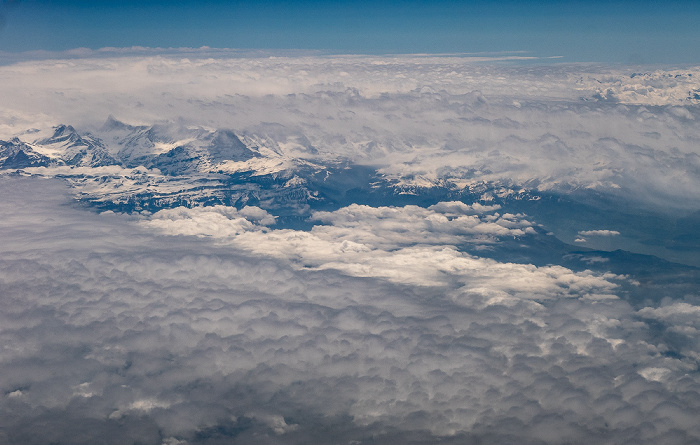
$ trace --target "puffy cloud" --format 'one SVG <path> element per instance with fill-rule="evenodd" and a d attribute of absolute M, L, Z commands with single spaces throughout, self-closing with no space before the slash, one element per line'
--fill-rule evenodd
<path fill-rule="evenodd" d="M 700 99 L 695 93 L 700 90 L 700 80 L 698 80 L 698 67 L 688 69 L 660 70 L 641 72 L 621 73 L 610 70 L 597 74 L 589 73 L 579 78 L 578 83 L 581 89 L 596 91 L 595 97 L 599 99 L 625 103 L 651 105 L 676 105 L 669 108 L 669 112 L 677 116 L 691 120 L 695 117 L 683 106 L 689 103 L 697 103 Z"/>
<path fill-rule="evenodd" d="M 443 202 L 430 209 L 350 207 L 316 214 L 318 225 L 308 232 L 275 229 L 266 213 L 257 209 L 200 208 L 171 210 L 145 218 L 108 213 L 96 215 L 65 204 L 69 197 L 58 183 L 19 178 L 2 180 L 2 205 L 0 279 L 3 309 L 0 322 L 2 390 L 0 406 L 5 441 L 26 443 L 71 442 L 214 443 L 360 441 L 369 436 L 379 443 L 414 441 L 554 443 L 598 441 L 652 443 L 667 441 L 692 442 L 700 437 L 696 419 L 700 411 L 700 383 L 696 377 L 698 344 L 655 333 L 656 319 L 677 327 L 695 327 L 686 307 L 677 302 L 637 311 L 615 295 L 620 276 L 573 272 L 563 267 L 503 263 L 467 255 L 448 243 L 480 236 L 474 227 L 498 223 L 497 209 Z M 506 217 L 510 232 L 529 227 L 522 216 Z M 381 236 L 404 228 L 405 238 Z M 184 235 L 159 235 L 161 229 L 172 233 L 179 228 Z M 406 246 L 413 238 L 422 240 L 422 246 Z M 368 260 L 370 267 L 360 272 L 354 269 Z M 465 215 L 478 219 L 464 225 Z"/>
<path fill-rule="evenodd" d="M 620 235 L 620 231 L 610 230 L 605 229 L 603 230 L 591 230 L 579 231 L 578 234 L 584 236 L 616 236 Z"/>
<path fill-rule="evenodd" d="M 251 252 L 287 260 L 297 267 L 316 270 L 333 269 L 355 276 L 384 278 L 399 283 L 433 286 L 467 283 L 474 287 L 473 292 L 486 292 L 494 298 L 504 298 L 513 293 L 532 293 L 533 298 L 545 299 L 587 289 L 590 295 L 607 295 L 615 286 L 604 278 L 595 278 L 585 273 L 576 274 L 566 269 L 553 266 L 544 268 L 517 264 L 504 264 L 459 252 L 459 245 L 491 244 L 503 237 L 517 238 L 535 233 L 531 223 L 524 219 L 524 215 L 498 214 L 495 206 L 467 205 L 460 202 L 443 202 L 426 209 L 415 206 L 376 208 L 354 204 L 332 212 L 315 212 L 311 218 L 325 224 L 314 226 L 307 232 L 286 229 L 270 230 L 241 217 L 237 210 L 218 206 L 190 209 L 181 208 L 160 211 L 143 221 L 144 225 L 157 228 L 171 234 L 209 236 Z M 246 207 L 240 212 L 253 213 L 263 221 L 270 218 L 262 209 Z"/>
<path fill-rule="evenodd" d="M 69 192 L 60 182 L 8 176 L 0 177 L 0 345 L 0 443 L 325 443 L 329 442 L 428 443 L 690 443 L 699 441 L 700 394 L 697 296 L 636 308 L 622 298 L 631 283 L 625 276 L 563 267 L 499 261 L 475 255 L 507 242 L 536 244 L 533 218 L 487 202 L 493 196 L 529 199 L 528 190 L 583 191 L 610 193 L 668 207 L 697 208 L 700 176 L 694 105 L 677 101 L 680 88 L 693 87 L 694 76 L 672 81 L 665 73 L 643 81 L 654 108 L 633 96 L 623 71 L 597 67 L 490 66 L 459 58 L 403 57 L 203 57 L 197 50 L 183 53 L 90 57 L 31 61 L 0 66 L 0 133 L 35 144 L 53 124 L 67 123 L 96 132 L 110 113 L 135 124 L 168 120 L 184 127 L 234 128 L 244 142 L 276 157 L 220 163 L 220 172 L 239 172 L 253 164 L 273 176 L 298 160 L 308 166 L 362 163 L 376 169 L 401 197 L 427 185 L 467 191 L 482 203 L 441 202 L 429 207 L 348 205 L 308 213 L 308 231 L 281 227 L 273 213 L 257 206 L 176 208 L 138 215 L 94 214 L 69 204 L 72 191 L 116 200 L 146 190 L 173 196 L 205 182 L 215 188 L 227 179 L 217 171 L 192 180 L 142 168 L 36 167 L 23 174 L 68 177 L 76 188 Z M 578 238 L 616 235 L 612 230 L 583 230 Z M 591 267 L 609 264 L 598 254 L 580 260 Z M 290 188 L 304 179 L 288 177 Z"/>

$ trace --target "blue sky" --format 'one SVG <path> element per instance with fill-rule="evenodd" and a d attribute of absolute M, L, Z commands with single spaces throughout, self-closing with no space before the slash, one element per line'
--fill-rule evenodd
<path fill-rule="evenodd" d="M 700 63 L 700 2 L 622 1 L 613 2 L 553 1 L 375 1 L 240 1 L 168 2 L 160 0 L 128 1 L 82 1 L 0 0 L 2 15 L 0 33 L 0 51 L 11 52 L 34 50 L 64 50 L 81 47 L 89 48 L 142 46 L 153 47 L 197 47 L 275 49 L 318 49 L 336 53 L 430 53 L 524 51 L 533 56 L 562 56 L 562 61 L 597 61 L 617 63 Z"/>

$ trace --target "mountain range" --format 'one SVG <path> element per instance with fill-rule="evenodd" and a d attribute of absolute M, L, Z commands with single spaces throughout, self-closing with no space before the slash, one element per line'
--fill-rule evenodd
<path fill-rule="evenodd" d="M 101 211 L 150 212 L 181 206 L 223 205 L 236 207 L 257 206 L 275 215 L 278 227 L 309 229 L 314 223 L 310 218 L 314 211 L 331 211 L 353 204 L 375 206 L 432 205 L 442 201 L 459 201 L 501 206 L 504 212 L 525 214 L 539 223 L 538 235 L 529 241 L 527 249 L 519 248 L 524 242 L 502 243 L 478 254 L 538 264 L 572 262 L 562 258 L 573 253 L 593 250 L 602 252 L 620 250 L 655 256 L 690 266 L 700 266 L 696 253 L 700 247 L 700 237 L 694 229 L 700 221 L 700 213 L 672 214 L 635 205 L 618 196 L 587 188 L 537 189 L 538 177 L 524 184 L 511 181 L 479 181 L 477 172 L 471 172 L 475 179 L 465 185 L 448 177 L 435 179 L 389 176 L 381 166 L 358 163 L 347 157 L 321 155 L 303 135 L 285 135 L 285 129 L 276 127 L 258 134 L 240 134 L 230 129 L 215 129 L 172 122 L 149 125 L 129 125 L 110 116 L 99 129 L 80 132 L 70 125 L 59 125 L 44 133 L 38 130 L 27 131 L 22 137 L 0 142 L 0 167 L 8 174 L 63 178 L 71 184 L 77 200 Z M 621 232 L 622 236 L 611 238 L 595 238 L 586 243 L 577 233 L 599 229 L 602 220 L 610 230 Z"/>

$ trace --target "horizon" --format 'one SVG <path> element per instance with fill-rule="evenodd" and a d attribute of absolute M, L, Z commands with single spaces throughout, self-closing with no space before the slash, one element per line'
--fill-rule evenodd
<path fill-rule="evenodd" d="M 222 2 L 212 1 L 201 3 L 152 1 L 140 2 L 101 2 L 99 8 L 86 1 L 35 1 L 0 2 L 0 52 L 17 53 L 32 51 L 62 52 L 80 48 L 90 49 L 143 47 L 154 48 L 223 48 L 270 51 L 319 51 L 325 54 L 360 54 L 364 55 L 517 53 L 543 60 L 554 57 L 563 62 L 592 62 L 622 64 L 700 64 L 700 32 L 696 24 L 700 19 L 700 4 L 683 0 L 669 3 L 618 1 L 609 3 L 573 1 L 498 2 L 478 1 L 467 2 L 445 1 L 430 3 L 421 1 L 339 2 L 317 1 Z"/>

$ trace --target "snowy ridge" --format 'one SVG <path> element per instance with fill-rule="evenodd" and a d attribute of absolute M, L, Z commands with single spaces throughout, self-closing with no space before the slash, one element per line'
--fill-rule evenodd
<path fill-rule="evenodd" d="M 0 166 L 7 172 L 22 170 L 25 174 L 65 178 L 75 187 L 80 199 L 105 205 L 114 204 L 119 210 L 158 209 L 175 205 L 266 203 L 274 208 L 282 207 L 305 213 L 310 200 L 335 205 L 348 199 L 347 194 L 368 192 L 418 198 L 446 193 L 452 200 L 464 196 L 474 196 L 487 203 L 495 200 L 537 200 L 542 193 L 566 193 L 588 190 L 634 201 L 660 202 L 664 206 L 678 203 L 691 208 L 700 201 L 700 177 L 696 173 L 700 160 L 697 154 L 674 150 L 661 150 L 608 137 L 582 145 L 582 138 L 590 138 L 589 134 L 570 132 L 566 135 L 550 133 L 531 139 L 513 136 L 495 142 L 490 151 L 486 147 L 470 149 L 452 142 L 441 143 L 394 137 L 383 142 L 327 141 L 312 132 L 308 135 L 279 124 L 264 124 L 239 134 L 231 130 L 169 122 L 146 125 L 129 125 L 110 116 L 102 126 L 92 131 L 79 131 L 70 125 L 56 125 L 48 136 L 23 141 L 18 138 L 0 142 Z M 674 187 L 668 187 L 666 178 L 676 177 Z M 339 143 L 350 147 L 340 149 L 332 148 Z M 27 133 L 22 136 L 28 139 L 36 133 Z"/>
<path fill-rule="evenodd" d="M 213 130 L 200 127 L 187 127 L 173 123 L 157 124 L 150 126 L 132 126 L 119 121 L 110 116 L 97 133 L 88 132 L 80 133 L 71 125 L 60 125 L 53 127 L 53 134 L 49 137 L 38 139 L 27 143 L 16 138 L 9 142 L 2 142 L 3 168 L 12 168 L 12 161 L 7 165 L 5 159 L 21 151 L 27 156 L 36 158 L 36 161 L 26 166 L 39 166 L 38 162 L 48 165 L 64 165 L 80 167 L 101 167 L 109 165 L 118 165 L 128 168 L 142 166 L 152 169 L 158 169 L 167 174 L 171 174 L 197 171 L 204 172 L 210 171 L 212 167 L 226 161 L 242 162 L 259 156 L 258 153 L 248 148 L 232 130 Z"/>

